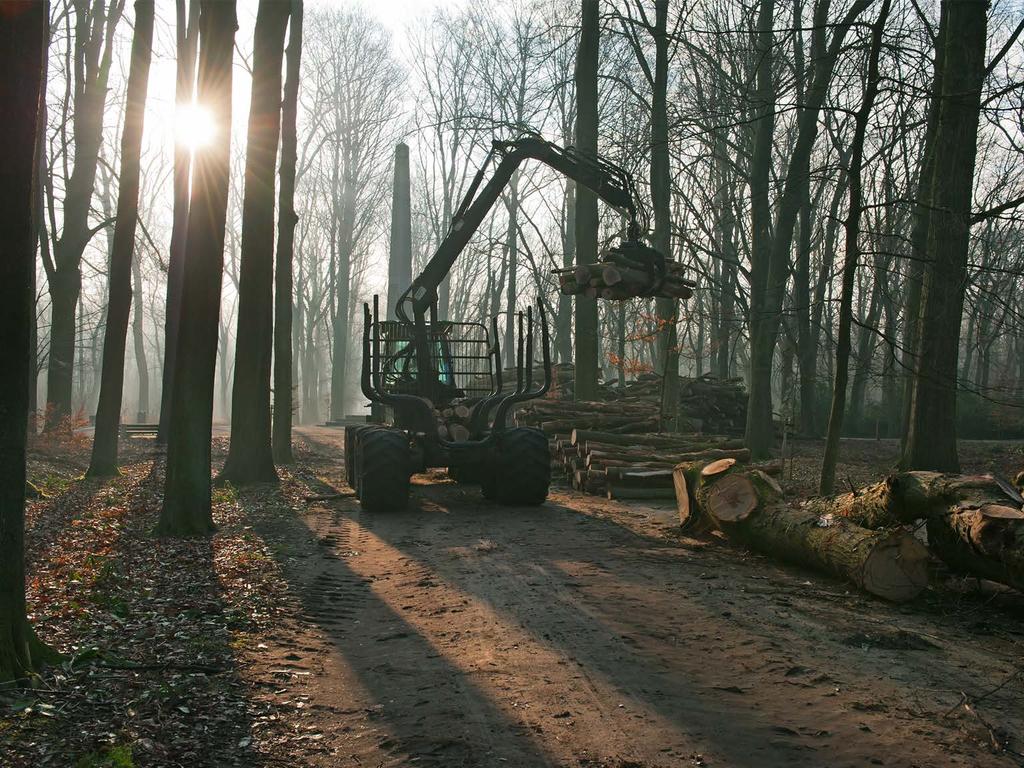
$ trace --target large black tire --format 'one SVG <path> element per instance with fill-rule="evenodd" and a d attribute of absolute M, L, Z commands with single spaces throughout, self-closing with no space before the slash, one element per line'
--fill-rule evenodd
<path fill-rule="evenodd" d="M 363 509 L 372 513 L 403 510 L 408 503 L 411 468 L 410 448 L 408 438 L 401 430 L 373 429 L 360 434 L 357 439 L 358 494 Z"/>
<path fill-rule="evenodd" d="M 485 497 L 507 506 L 530 506 L 542 504 L 547 498 L 551 476 L 550 456 L 547 436 L 538 429 L 519 427 L 502 432 L 496 438 L 494 461 L 480 484 Z"/>
<path fill-rule="evenodd" d="M 356 485 L 355 458 L 357 435 L 370 427 L 365 426 L 359 426 L 355 427 L 345 427 L 344 457 L 346 477 L 346 481 L 351 488 L 355 491 Z"/>
<path fill-rule="evenodd" d="M 362 442 L 367 434 L 372 431 L 379 430 L 384 428 L 378 425 L 359 426 L 354 430 L 352 435 L 351 456 L 351 472 L 352 478 L 350 484 L 354 491 L 357 498 L 361 495 L 360 488 L 362 468 Z"/>

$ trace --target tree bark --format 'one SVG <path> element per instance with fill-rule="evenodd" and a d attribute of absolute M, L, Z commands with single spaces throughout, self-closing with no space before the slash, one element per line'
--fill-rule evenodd
<path fill-rule="evenodd" d="M 222 474 L 224 479 L 238 485 L 278 480 L 273 460 L 270 395 L 273 340 L 274 204 L 275 172 L 281 121 L 282 69 L 289 4 L 275 0 L 261 0 L 257 12 L 242 217 L 241 255 L 239 269 L 239 294 L 229 453 Z"/>
<path fill-rule="evenodd" d="M 125 116 L 121 144 L 121 160 L 116 219 L 109 271 L 108 307 L 104 332 L 102 374 L 91 459 L 87 476 L 98 477 L 114 475 L 118 473 L 118 441 L 123 392 L 126 338 L 132 301 L 132 276 L 138 213 L 140 163 L 154 24 L 154 0 L 136 0 L 134 31 L 127 87 Z M 136 316 L 141 319 L 141 306 L 136 308 Z"/>
<path fill-rule="evenodd" d="M 575 146 L 581 153 L 596 156 L 598 148 L 598 110 L 599 0 L 581 0 L 581 30 L 575 70 L 576 108 Z M 598 326 L 597 299 L 578 295 L 574 299 L 575 374 L 575 398 L 579 400 L 591 400 L 596 398 L 599 367 Z M 599 220 L 596 193 L 581 185 L 576 185 L 575 222 L 576 265 L 592 264 L 597 261 Z"/>
<path fill-rule="evenodd" d="M 927 246 L 929 259 L 925 266 L 915 374 L 911 398 L 911 411 L 903 462 L 905 468 L 959 471 L 956 437 L 957 364 L 969 245 L 971 208 L 982 87 L 985 75 L 987 4 L 984 0 L 970 0 L 963 2 L 948 2 L 947 27 L 937 44 L 945 48 L 938 124 L 935 140 L 934 170 L 930 188 L 929 207 L 943 214 L 929 216 Z"/>
<path fill-rule="evenodd" d="M 202 0 L 200 14 L 200 45 L 198 69 L 198 100 L 211 111 L 218 132 L 209 147 L 196 151 L 187 231 L 177 358 L 189 364 L 175 366 L 171 409 L 174 415 L 169 432 L 165 495 L 157 532 L 166 535 L 203 535 L 214 529 L 211 513 L 211 443 L 213 404 L 230 159 L 232 56 L 236 20 L 234 0 Z"/>
<path fill-rule="evenodd" d="M 36 155 L 37 142 L 41 140 L 40 100 L 46 97 L 42 72 L 46 55 L 49 3 L 31 1 L 6 3 L 0 31 L 0 67 L 5 74 L 0 83 L 0 157 L 0 365 L 5 373 L 0 378 L 0 593 L 0 683 L 24 679 L 54 656 L 37 638 L 27 618 L 25 594 L 24 517 L 26 482 L 26 453 L 29 395 L 30 333 L 34 318 L 34 297 L 31 291 L 38 226 L 33 215 L 35 185 L 39 183 Z"/>
<path fill-rule="evenodd" d="M 164 355 L 162 372 L 161 399 L 157 444 L 166 443 L 170 421 L 173 384 L 177 347 L 188 218 L 189 202 L 189 178 L 191 166 L 191 156 L 188 148 L 180 142 L 175 146 L 173 172 L 173 212 L 166 295 Z M 175 96 L 177 105 L 190 104 L 193 99 L 198 33 L 196 0 L 191 1 L 186 19 L 186 0 L 176 0 L 177 67 Z"/>
<path fill-rule="evenodd" d="M 290 6 L 289 34 L 286 55 L 286 72 L 281 114 L 281 151 L 278 214 L 278 239 L 276 257 L 274 345 L 274 388 L 272 436 L 273 458 L 277 464 L 292 464 L 292 428 L 294 401 L 293 340 L 293 257 L 295 230 L 298 219 L 294 206 L 297 154 L 297 106 L 303 26 L 303 0 L 292 0 Z"/>

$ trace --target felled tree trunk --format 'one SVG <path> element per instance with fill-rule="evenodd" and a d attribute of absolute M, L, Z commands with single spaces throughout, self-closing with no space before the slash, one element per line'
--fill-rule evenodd
<path fill-rule="evenodd" d="M 920 471 L 896 474 L 875 485 L 833 498 L 808 501 L 806 508 L 820 514 L 832 514 L 869 528 L 885 528 L 927 520 L 928 542 L 934 553 L 956 572 L 988 579 L 1024 590 L 1024 519 L 1019 495 L 1013 487 L 988 475 L 956 475 Z"/>
<path fill-rule="evenodd" d="M 811 508 L 792 508 L 784 502 L 779 486 L 761 471 L 740 472 L 731 466 L 711 473 L 709 467 L 702 468 L 697 492 L 687 494 L 688 501 L 731 539 L 775 559 L 828 572 L 853 583 L 866 591 L 892 601 L 903 601 L 915 598 L 927 584 L 927 550 L 910 534 L 900 529 L 875 531 L 860 527 L 839 516 L 819 514 Z M 685 468 L 679 473 L 685 481 L 692 470 Z"/>
<path fill-rule="evenodd" d="M 944 562 L 955 571 L 992 580 L 1024 591 L 1024 512 L 1017 508 L 990 503 L 979 506 L 967 506 L 954 509 L 945 515 L 930 517 L 927 523 L 929 544 Z"/>

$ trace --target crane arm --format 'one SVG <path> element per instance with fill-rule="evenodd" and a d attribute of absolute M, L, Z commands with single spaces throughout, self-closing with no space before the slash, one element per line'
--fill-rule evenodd
<path fill-rule="evenodd" d="M 600 159 L 582 156 L 571 148 L 567 150 L 534 135 L 511 141 L 494 141 L 487 161 L 477 174 L 453 218 L 450 229 L 432 257 L 423 270 L 399 297 L 396 304 L 396 316 L 404 322 L 411 322 L 414 318 L 424 318 L 438 299 L 438 288 L 511 179 L 517 168 L 528 158 L 543 162 L 563 175 L 590 189 L 607 203 L 625 213 L 629 220 L 628 238 L 632 240 L 638 239 L 643 230 L 638 217 L 643 215 L 631 178 L 627 172 Z M 487 183 L 480 189 L 483 176 L 491 159 L 499 155 L 500 160 Z"/>

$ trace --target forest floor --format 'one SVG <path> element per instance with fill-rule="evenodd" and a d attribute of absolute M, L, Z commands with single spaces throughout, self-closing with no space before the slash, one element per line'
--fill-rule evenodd
<path fill-rule="evenodd" d="M 364 515 L 344 482 L 341 429 L 297 429 L 297 462 L 278 485 L 215 491 L 216 534 L 205 540 L 173 541 L 152 538 L 162 487 L 162 465 L 147 440 L 128 440 L 122 476 L 109 481 L 82 480 L 87 445 L 39 445 L 31 451 L 30 476 L 45 496 L 29 505 L 27 532 L 30 610 L 41 637 L 67 655 L 26 690 L 0 692 L 0 766 L 16 766 L 565 766 L 633 768 L 664 766 L 1024 766 L 1024 596 L 936 571 L 933 586 L 912 604 L 890 606 L 822 575 L 786 568 L 712 537 L 693 539 L 678 534 L 673 506 L 612 502 L 557 487 L 541 508 L 499 508 L 439 475 L 417 478 L 412 505 L 403 514 Z M 840 482 L 859 485 L 884 475 L 896 455 L 894 443 L 846 440 Z M 964 469 L 1014 473 L 1024 462 L 1021 444 L 964 443 Z M 811 494 L 821 443 L 796 442 L 790 486 Z M 215 437 L 215 463 L 223 460 L 226 440 Z"/>

